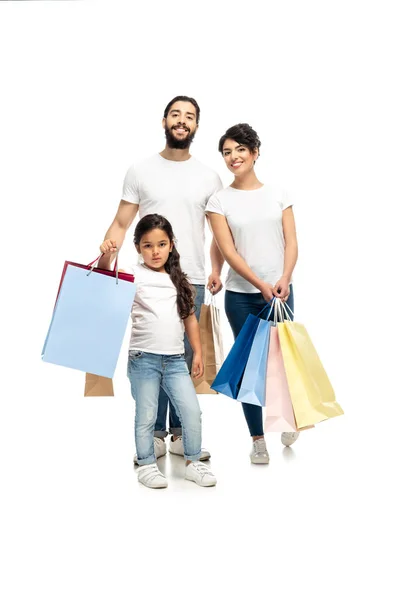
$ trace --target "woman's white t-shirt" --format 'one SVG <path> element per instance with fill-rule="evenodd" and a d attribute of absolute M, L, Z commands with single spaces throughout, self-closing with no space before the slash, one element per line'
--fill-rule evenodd
<path fill-rule="evenodd" d="M 136 265 L 134 269 L 135 281 L 137 288 L 131 313 L 132 325 L 130 344 L 130 350 L 144 351 L 149 353 L 171 355 L 184 353 L 184 324 L 178 313 L 177 304 L 177 291 L 168 274 L 154 271 L 142 265 Z"/>
<path fill-rule="evenodd" d="M 206 212 L 218 213 L 225 216 L 233 237 L 236 250 L 256 275 L 265 282 L 275 285 L 283 274 L 285 242 L 283 233 L 282 218 L 282 211 L 293 205 L 286 192 L 269 186 L 264 185 L 256 190 L 240 190 L 228 187 L 212 195 L 206 207 Z M 246 293 L 259 293 L 259 290 L 231 268 L 228 272 L 225 288 L 230 291 Z"/>

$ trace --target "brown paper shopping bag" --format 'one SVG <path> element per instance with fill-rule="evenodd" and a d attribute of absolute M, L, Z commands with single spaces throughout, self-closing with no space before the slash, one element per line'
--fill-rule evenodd
<path fill-rule="evenodd" d="M 219 311 L 214 304 L 203 304 L 201 308 L 199 323 L 202 352 L 204 367 L 204 372 L 203 376 L 197 379 L 192 378 L 193 383 L 198 394 L 214 394 L 218 393 L 210 388 L 220 368 L 223 360 L 222 333 L 220 323 Z"/>
<path fill-rule="evenodd" d="M 112 379 L 107 378 L 90 373 L 86 373 L 84 396 L 114 396 L 113 383 Z"/>

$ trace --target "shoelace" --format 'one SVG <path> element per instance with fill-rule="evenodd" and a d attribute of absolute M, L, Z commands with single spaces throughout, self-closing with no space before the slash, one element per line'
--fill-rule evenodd
<path fill-rule="evenodd" d="M 267 453 L 267 451 L 266 444 L 264 439 L 258 439 L 254 441 L 254 448 L 256 453 Z"/>

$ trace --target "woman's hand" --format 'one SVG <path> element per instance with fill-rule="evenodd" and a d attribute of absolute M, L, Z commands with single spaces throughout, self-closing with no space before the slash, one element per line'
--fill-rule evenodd
<path fill-rule="evenodd" d="M 100 250 L 102 254 L 109 254 L 117 252 L 117 245 L 115 240 L 107 239 L 105 240 L 104 240 L 100 247 Z"/>
<path fill-rule="evenodd" d="M 266 301 L 269 302 L 273 299 L 274 295 L 274 289 L 272 285 L 268 283 L 264 282 L 263 282 L 259 289 L 263 296 Z"/>
<path fill-rule="evenodd" d="M 273 289 L 273 294 L 278 298 L 279 298 L 285 302 L 286 302 L 290 294 L 290 281 L 288 277 L 282 276 L 278 282 L 276 284 Z"/>
<path fill-rule="evenodd" d="M 192 376 L 196 379 L 200 378 L 204 373 L 204 367 L 202 358 L 201 353 L 195 353 L 193 357 L 192 368 Z"/>

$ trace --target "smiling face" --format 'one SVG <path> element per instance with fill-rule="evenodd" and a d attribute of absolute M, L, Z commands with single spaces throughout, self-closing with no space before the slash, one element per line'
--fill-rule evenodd
<path fill-rule="evenodd" d="M 223 145 L 222 155 L 228 168 L 236 177 L 237 174 L 241 176 L 251 171 L 254 167 L 254 163 L 258 156 L 258 150 L 252 151 L 247 147 L 239 144 L 234 139 L 226 139 Z"/>
<path fill-rule="evenodd" d="M 156 228 L 144 234 L 141 239 L 139 245 L 136 246 L 137 251 L 142 255 L 145 265 L 151 269 L 156 271 L 165 272 L 165 268 L 164 266 L 167 261 L 172 250 L 173 243 L 170 241 L 166 232 L 160 229 Z"/>
<path fill-rule="evenodd" d="M 191 102 L 177 101 L 171 107 L 166 118 L 164 118 L 162 122 L 167 140 L 167 144 L 170 148 L 179 149 L 185 149 L 189 147 L 194 137 L 198 126 L 196 119 L 197 118 L 195 106 Z"/>

